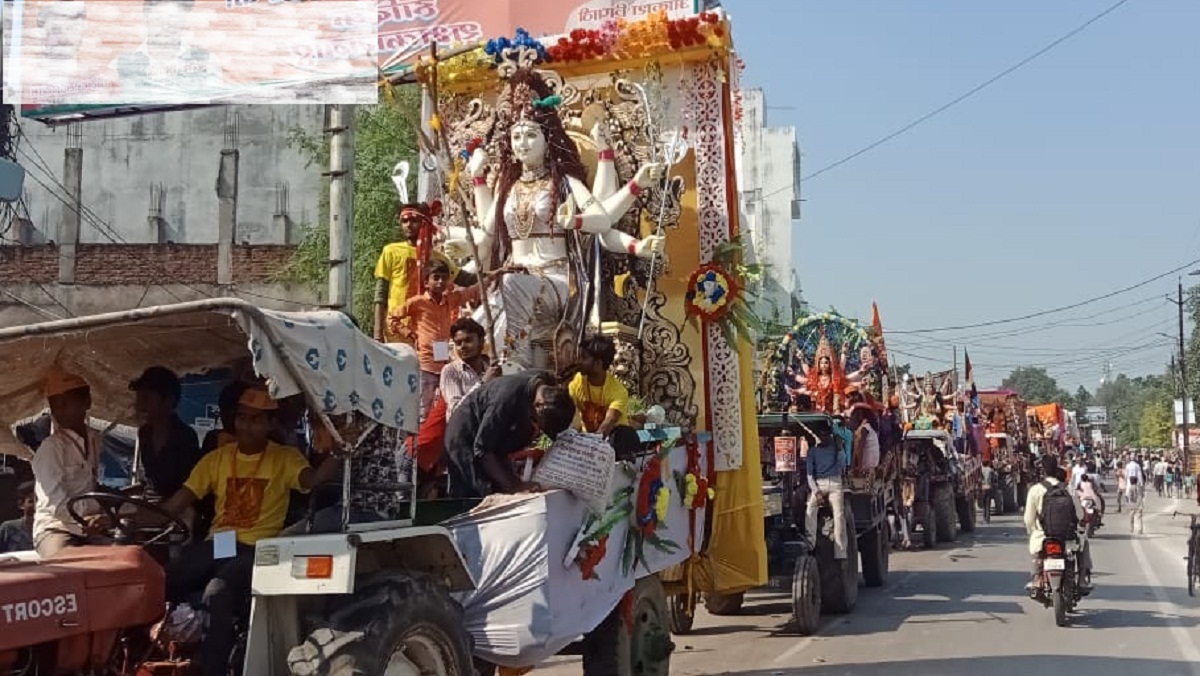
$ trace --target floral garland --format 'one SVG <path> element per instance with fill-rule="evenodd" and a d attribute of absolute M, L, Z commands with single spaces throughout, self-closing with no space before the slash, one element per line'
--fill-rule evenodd
<path fill-rule="evenodd" d="M 725 46 L 727 33 L 717 13 L 705 12 L 695 16 L 669 20 L 666 10 L 659 10 L 639 21 L 631 22 L 621 19 L 607 21 L 597 30 L 576 29 L 566 36 L 560 37 L 547 51 L 551 59 L 558 62 L 578 62 L 601 59 L 636 59 L 688 48 L 707 46 L 716 49 Z"/>
<path fill-rule="evenodd" d="M 707 475 L 701 471 L 699 464 L 699 448 L 697 442 L 693 439 L 688 442 L 688 464 L 685 472 L 675 471 L 674 475 L 682 506 L 691 510 L 703 509 L 709 501 L 715 498 L 715 491 L 710 485 Z"/>
<path fill-rule="evenodd" d="M 596 569 L 608 553 L 608 545 L 613 529 L 623 522 L 630 524 L 622 548 L 622 571 L 626 576 L 640 563 L 649 571 L 645 555 L 646 544 L 664 553 L 679 551 L 679 545 L 661 536 L 659 531 L 667 529 L 666 522 L 671 502 L 671 487 L 663 478 L 663 465 L 670 453 L 678 444 L 678 438 L 671 438 L 659 444 L 654 455 L 646 463 L 635 484 L 615 492 L 603 516 L 591 515 L 580 530 L 576 540 L 576 549 L 572 562 L 577 565 L 583 580 L 599 580 Z M 621 463 L 624 470 L 632 475 L 635 470 L 629 463 Z"/>
<path fill-rule="evenodd" d="M 716 247 L 711 262 L 702 265 L 689 276 L 684 299 L 685 305 L 685 316 L 692 322 L 718 323 L 728 343 L 735 344 L 738 338 L 750 341 L 753 334 L 763 329 L 761 320 L 754 314 L 746 300 L 746 282 L 761 279 L 763 267 L 756 265 L 741 265 L 736 261 L 743 248 L 740 237 Z"/>
<path fill-rule="evenodd" d="M 701 266 L 691 274 L 687 282 L 685 299 L 687 303 L 685 310 L 689 317 L 696 317 L 709 322 L 721 320 L 731 311 L 732 305 L 738 301 L 741 290 L 736 281 L 721 265 L 710 263 Z"/>
<path fill-rule="evenodd" d="M 712 12 L 670 20 L 665 10 L 660 10 L 638 21 L 615 20 L 607 21 L 598 29 L 577 29 L 552 41 L 545 42 L 533 37 L 524 28 L 517 28 L 513 38 L 501 37 L 491 39 L 469 50 L 437 62 L 439 79 L 450 83 L 477 79 L 496 67 L 506 51 L 515 48 L 536 51 L 540 63 L 579 63 L 591 61 L 617 61 L 649 58 L 686 49 L 708 48 L 719 51 L 730 48 L 729 30 L 720 14 Z M 417 62 L 418 80 L 427 81 L 429 76 L 421 72 L 435 65 L 427 56 Z M 458 48 L 451 45 L 452 52 Z"/>

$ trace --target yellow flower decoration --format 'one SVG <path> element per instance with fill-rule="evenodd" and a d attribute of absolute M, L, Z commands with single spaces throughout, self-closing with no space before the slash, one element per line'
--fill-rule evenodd
<path fill-rule="evenodd" d="M 664 485 L 656 493 L 654 503 L 655 514 L 658 521 L 662 522 L 666 520 L 667 514 L 669 507 L 670 492 Z"/>

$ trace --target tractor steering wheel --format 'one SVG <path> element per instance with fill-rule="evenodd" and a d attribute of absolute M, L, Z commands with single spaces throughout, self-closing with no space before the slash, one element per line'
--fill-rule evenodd
<path fill-rule="evenodd" d="M 142 499 L 116 493 L 102 492 L 89 492 L 69 498 L 66 507 L 68 512 L 74 521 L 83 528 L 87 527 L 86 517 L 77 510 L 78 505 L 84 501 L 89 500 L 97 504 L 103 516 L 107 517 L 113 528 L 115 541 L 122 544 L 150 545 L 175 533 L 180 533 L 185 541 L 190 535 L 190 528 L 184 521 L 172 515 L 158 505 Z M 164 525 L 145 527 L 139 527 L 132 523 L 132 519 L 123 519 L 120 513 L 124 506 L 132 506 L 168 520 Z"/>

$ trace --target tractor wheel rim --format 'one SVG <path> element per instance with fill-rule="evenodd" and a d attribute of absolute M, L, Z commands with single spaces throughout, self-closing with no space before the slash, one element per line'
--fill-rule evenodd
<path fill-rule="evenodd" d="M 666 676 L 670 652 L 674 648 L 665 618 L 661 615 L 660 610 L 651 602 L 643 600 L 635 606 L 631 639 L 632 675 L 637 676 Z"/>
<path fill-rule="evenodd" d="M 447 638 L 432 635 L 432 633 L 418 630 L 403 639 L 390 656 L 383 676 L 459 676 L 451 667 L 453 663 L 452 652 Z"/>

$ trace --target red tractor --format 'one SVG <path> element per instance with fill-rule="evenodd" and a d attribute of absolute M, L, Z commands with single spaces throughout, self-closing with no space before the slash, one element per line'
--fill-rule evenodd
<path fill-rule="evenodd" d="M 40 560 L 31 553 L 0 555 L 0 672 L 29 675 L 110 673 L 125 676 L 180 675 L 189 673 L 190 661 L 169 643 L 159 624 L 166 610 L 163 567 L 150 552 L 164 548 L 165 539 L 174 534 L 187 535 L 187 527 L 151 503 L 117 494 L 91 493 L 75 497 L 67 507 L 73 518 L 83 524 L 76 507 L 82 500 L 93 500 L 116 525 L 112 533 L 114 544 L 69 547 L 50 559 Z M 134 506 L 168 518 L 162 527 L 136 528 L 129 519 L 118 518 L 125 506 Z"/>

